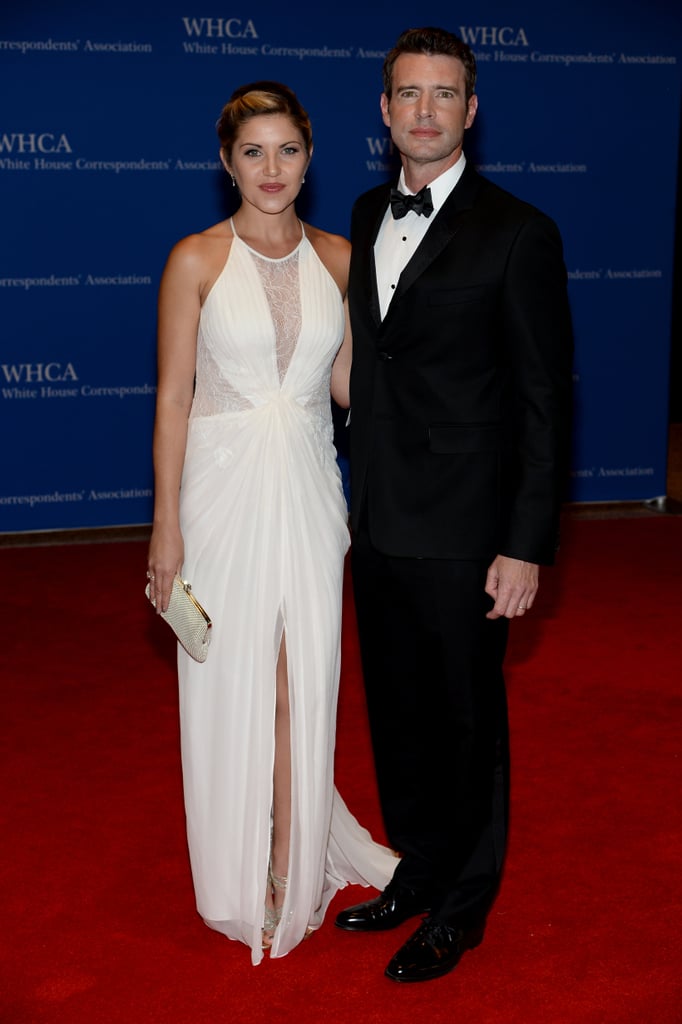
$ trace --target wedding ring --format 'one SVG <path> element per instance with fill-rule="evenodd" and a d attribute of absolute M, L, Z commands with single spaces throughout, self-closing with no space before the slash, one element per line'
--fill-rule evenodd
<path fill-rule="evenodd" d="M 519 605 L 518 608 L 519 611 L 526 611 L 525 606 L 523 606 Z"/>

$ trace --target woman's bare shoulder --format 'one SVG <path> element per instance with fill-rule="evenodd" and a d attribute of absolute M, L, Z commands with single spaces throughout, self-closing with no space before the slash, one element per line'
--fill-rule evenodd
<path fill-rule="evenodd" d="M 229 222 L 225 221 L 198 232 L 187 235 L 176 242 L 169 253 L 164 274 L 167 280 L 198 289 L 202 302 L 225 265 L 228 256 L 233 235 L 229 227 Z"/>
<path fill-rule="evenodd" d="M 213 260 L 217 253 L 224 253 L 228 250 L 232 235 L 228 222 L 221 222 L 202 231 L 190 234 L 182 238 L 173 245 L 168 258 L 178 262 L 189 265 Z"/>
<path fill-rule="evenodd" d="M 344 236 L 326 231 L 308 223 L 304 223 L 305 233 L 315 247 L 322 246 L 340 255 L 350 252 L 350 242 Z"/>
<path fill-rule="evenodd" d="M 328 232 L 306 223 L 305 228 L 306 234 L 320 259 L 330 273 L 335 279 L 341 291 L 345 295 L 347 283 L 351 249 L 350 242 L 344 236 Z"/>

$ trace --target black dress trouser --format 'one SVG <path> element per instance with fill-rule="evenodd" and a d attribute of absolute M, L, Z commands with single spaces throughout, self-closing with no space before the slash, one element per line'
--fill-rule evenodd
<path fill-rule="evenodd" d="M 374 550 L 363 528 L 353 538 L 351 552 L 354 595 L 368 711 L 380 801 L 388 840 L 402 858 L 394 877 L 408 887 L 426 893 L 436 919 L 465 926 L 483 921 L 499 887 L 507 838 L 509 798 L 509 748 L 506 695 L 502 668 L 508 633 L 507 619 L 486 620 L 492 601 L 484 592 L 488 562 L 390 557 Z"/>

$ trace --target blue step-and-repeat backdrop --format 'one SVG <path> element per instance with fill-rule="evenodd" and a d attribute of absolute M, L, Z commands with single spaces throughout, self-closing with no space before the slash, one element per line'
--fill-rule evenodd
<path fill-rule="evenodd" d="M 444 25 L 466 38 L 479 63 L 479 113 L 465 151 L 486 176 L 553 215 L 563 233 L 576 337 L 574 450 L 568 499 L 579 502 L 636 500 L 665 495 L 673 255 L 680 104 L 680 12 L 669 1 L 571 0 L 550 9 L 540 0 L 470 4 L 346 3 L 310 9 L 292 4 L 167 0 L 165 4 L 9 1 L 0 10 L 0 533 L 149 524 L 152 508 L 151 436 L 155 395 L 156 294 L 165 259 L 175 240 L 229 215 L 235 200 L 218 160 L 215 120 L 235 86 L 260 78 L 279 79 L 295 89 L 314 120 L 315 154 L 298 209 L 306 220 L 347 235 L 353 199 L 392 174 L 396 165 L 379 110 L 382 59 L 401 30 L 416 24 Z M 345 432 L 341 419 L 336 434 L 343 464 Z"/>

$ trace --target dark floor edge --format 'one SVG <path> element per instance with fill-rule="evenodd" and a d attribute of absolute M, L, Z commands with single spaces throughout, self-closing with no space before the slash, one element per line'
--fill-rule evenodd
<path fill-rule="evenodd" d="M 124 526 L 10 533 L 0 533 L 0 548 L 17 547 L 107 543 L 138 541 L 148 541 L 151 534 L 151 523 Z M 565 503 L 561 513 L 567 518 L 594 519 L 673 516 L 682 515 L 682 502 L 668 497 L 663 497 L 645 501 L 598 503 Z"/>
<path fill-rule="evenodd" d="M 29 532 L 13 533 L 0 533 L 0 548 L 7 547 L 44 546 L 83 544 L 110 543 L 132 541 L 148 541 L 151 534 L 151 524 L 146 524 L 128 526 Z"/>

